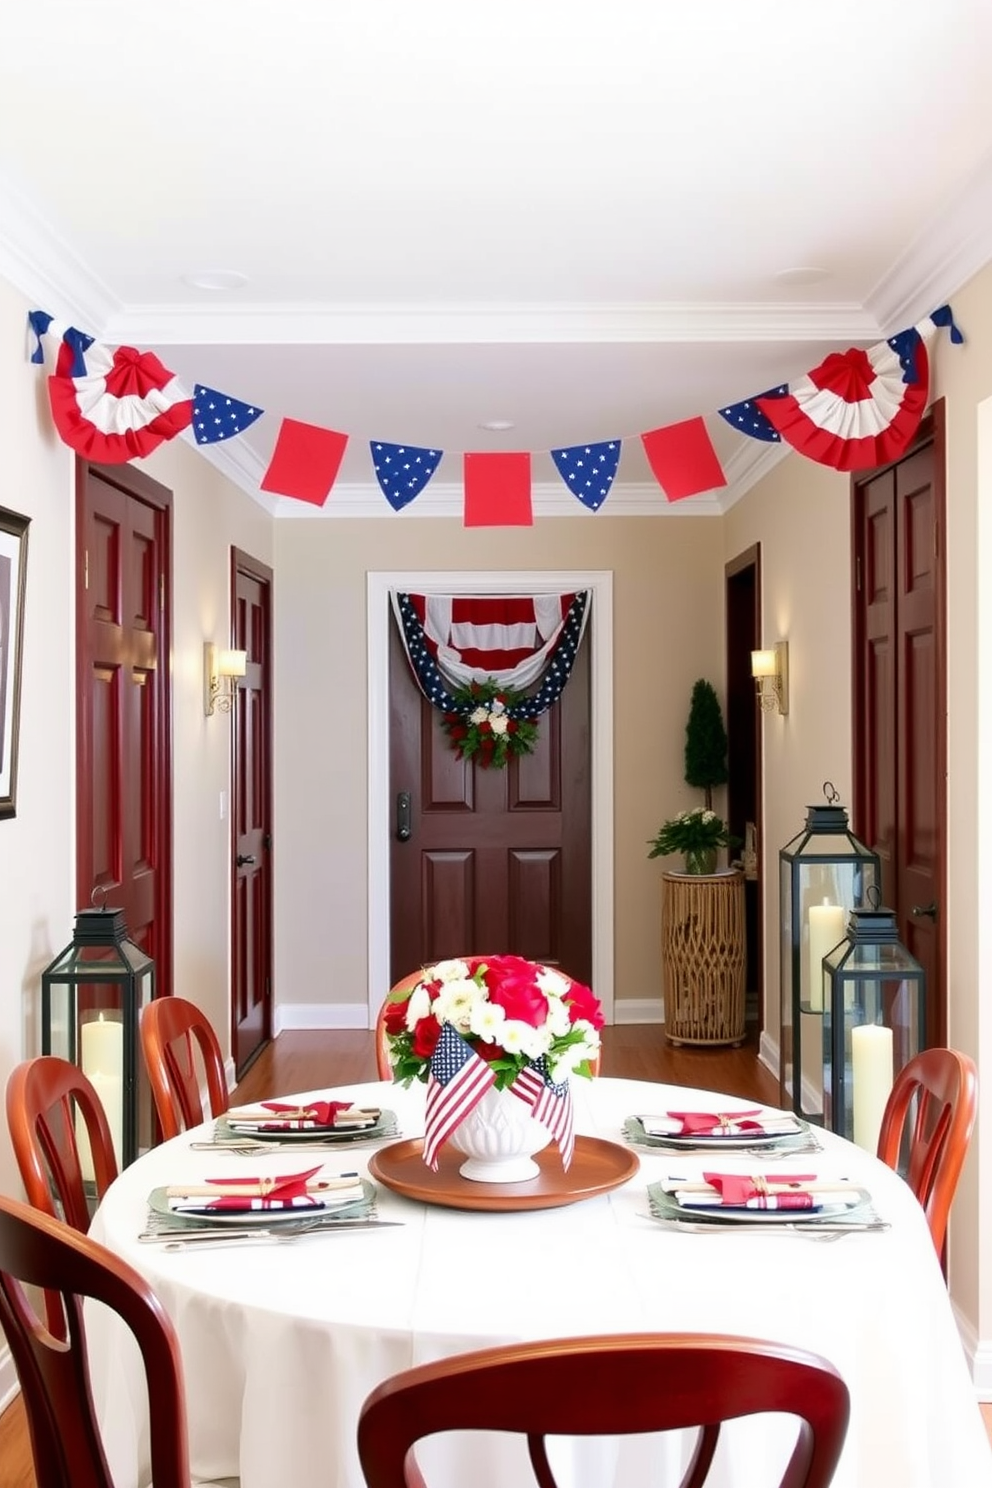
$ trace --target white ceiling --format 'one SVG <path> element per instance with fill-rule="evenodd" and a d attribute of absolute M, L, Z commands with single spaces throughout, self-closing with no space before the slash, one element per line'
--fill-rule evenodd
<path fill-rule="evenodd" d="M 992 257 L 992 7 L 987 0 L 756 1 L 510 0 L 490 7 L 464 0 L 173 0 L 163 7 L 118 0 L 8 0 L 0 31 L 0 270 L 38 306 L 107 342 L 155 350 L 173 371 L 265 408 L 266 417 L 209 456 L 256 496 L 283 415 L 347 432 L 349 445 L 326 511 L 392 515 L 374 482 L 367 441 L 379 439 L 444 449 L 439 472 L 411 512 L 457 503 L 462 451 L 532 451 L 538 508 L 581 511 L 555 475 L 550 448 L 613 437 L 626 440 L 617 482 L 603 512 L 665 509 L 637 435 L 703 413 L 732 483 L 720 502 L 739 494 L 781 450 L 735 435 L 715 410 L 811 369 L 829 350 L 871 344 L 928 314 Z M 184 277 L 219 270 L 245 276 L 239 289 L 195 290 Z M 314 508 L 260 497 L 272 509 L 313 516 Z M 515 425 L 501 434 L 479 428 L 495 418 Z"/>

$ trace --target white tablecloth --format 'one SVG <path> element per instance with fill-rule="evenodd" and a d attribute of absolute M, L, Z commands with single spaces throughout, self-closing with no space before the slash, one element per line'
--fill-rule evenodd
<path fill-rule="evenodd" d="M 91 1233 L 149 1278 L 178 1329 L 187 1381 L 193 1474 L 204 1479 L 240 1474 L 243 1488 L 363 1488 L 354 1437 L 359 1406 L 376 1382 L 415 1363 L 502 1342 L 588 1333 L 691 1330 L 765 1337 L 823 1353 L 840 1371 L 852 1392 L 852 1425 L 835 1483 L 842 1488 L 972 1488 L 992 1484 L 992 1460 L 942 1277 L 922 1212 L 902 1180 L 858 1148 L 825 1133 L 826 1153 L 802 1163 L 867 1185 L 890 1229 L 826 1242 L 766 1228 L 702 1235 L 673 1232 L 647 1218 L 646 1184 L 664 1173 L 699 1172 L 704 1160 L 640 1151 L 641 1171 L 620 1189 L 567 1207 L 506 1213 L 467 1211 L 409 1201 L 380 1186 L 379 1217 L 404 1221 L 402 1228 L 309 1237 L 295 1242 L 172 1254 L 137 1242 L 153 1186 L 220 1175 L 290 1172 L 307 1165 L 288 1147 L 260 1160 L 188 1150 L 210 1127 L 163 1144 L 123 1171 L 98 1210 Z M 114 1321 L 95 1312 L 89 1322 L 95 1389 L 111 1460 L 121 1486 L 146 1482 L 145 1408 L 134 1355 L 123 1345 Z M 603 1078 L 576 1084 L 576 1131 L 619 1141 L 625 1116 L 713 1103 L 704 1092 Z M 665 1485 L 677 1482 L 681 1441 L 561 1448 L 575 1488 L 621 1481 Z M 716 1483 L 738 1488 L 768 1483 L 770 1466 L 782 1462 L 784 1432 L 753 1421 L 732 1428 Z M 514 1446 L 460 1452 L 456 1442 L 424 1458 L 432 1488 L 511 1481 Z M 403 1137 L 422 1135 L 423 1090 L 379 1084 L 342 1087 L 333 1093 L 397 1110 Z M 363 1169 L 372 1148 L 357 1144 L 329 1154 L 327 1167 Z"/>

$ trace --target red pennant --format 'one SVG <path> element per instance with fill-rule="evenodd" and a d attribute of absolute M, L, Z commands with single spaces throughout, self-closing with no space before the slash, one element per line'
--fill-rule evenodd
<path fill-rule="evenodd" d="M 267 470 L 260 484 L 261 489 L 292 497 L 320 506 L 325 502 L 336 478 L 349 436 L 335 431 L 284 417 L 281 424 L 274 451 Z"/>
<path fill-rule="evenodd" d="M 466 453 L 463 458 L 464 502 L 464 527 L 492 526 L 533 526 L 530 453 Z"/>
<path fill-rule="evenodd" d="M 641 438 L 651 469 L 669 501 L 675 501 L 726 485 L 726 480 L 702 417 L 694 418 L 643 434 Z"/>

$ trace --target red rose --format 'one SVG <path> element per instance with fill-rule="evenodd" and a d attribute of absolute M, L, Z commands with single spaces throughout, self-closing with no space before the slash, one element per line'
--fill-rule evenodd
<path fill-rule="evenodd" d="M 492 733 L 491 725 L 488 720 L 483 720 L 478 726 L 480 734 L 487 735 Z"/>
<path fill-rule="evenodd" d="M 512 734 L 517 732 L 519 727 L 517 721 L 509 718 L 507 726 L 507 733 Z"/>
<path fill-rule="evenodd" d="M 536 984 L 534 964 L 522 958 L 510 955 L 490 958 L 484 978 L 491 1002 L 502 1007 L 508 1019 L 523 1022 L 535 1028 L 543 1026 L 548 1014 L 548 999 Z"/>
<path fill-rule="evenodd" d="M 564 1000 L 569 1010 L 570 1021 L 573 1023 L 580 1019 L 586 1020 L 596 1029 L 602 1028 L 605 1020 L 599 1002 L 589 987 L 573 981 L 571 987 Z"/>
<path fill-rule="evenodd" d="M 384 1016 L 384 1024 L 387 1033 L 391 1035 L 399 1035 L 407 1031 L 405 1022 L 408 1002 L 404 1000 L 388 1004 Z"/>
<path fill-rule="evenodd" d="M 460 724 L 451 727 L 449 731 L 450 737 L 454 740 L 464 739 L 467 735 L 468 730 L 464 725 Z"/>
<path fill-rule="evenodd" d="M 432 1056 L 440 1036 L 441 1028 L 434 1016 L 430 1015 L 417 1022 L 413 1030 L 411 1050 L 414 1055 L 423 1058 L 428 1059 Z"/>

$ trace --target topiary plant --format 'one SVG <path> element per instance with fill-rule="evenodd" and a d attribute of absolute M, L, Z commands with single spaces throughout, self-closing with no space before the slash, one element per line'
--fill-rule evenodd
<path fill-rule="evenodd" d="M 698 679 L 693 687 L 686 732 L 684 777 L 687 783 L 704 791 L 706 809 L 712 809 L 712 788 L 728 781 L 727 755 L 728 741 L 718 697 L 712 685 L 704 679 Z"/>

